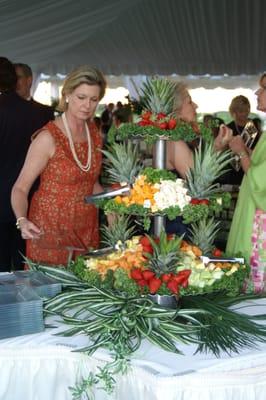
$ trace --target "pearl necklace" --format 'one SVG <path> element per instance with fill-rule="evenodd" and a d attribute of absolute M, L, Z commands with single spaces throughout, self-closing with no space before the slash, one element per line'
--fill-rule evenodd
<path fill-rule="evenodd" d="M 82 164 L 78 158 L 75 148 L 71 133 L 66 117 L 65 113 L 62 114 L 62 119 L 63 123 L 68 139 L 70 147 L 73 157 L 75 161 L 78 166 L 82 171 L 87 172 L 90 170 L 91 164 L 91 139 L 89 129 L 87 123 L 85 123 L 85 129 L 87 138 L 88 146 L 88 152 L 87 161 L 85 165 Z"/>

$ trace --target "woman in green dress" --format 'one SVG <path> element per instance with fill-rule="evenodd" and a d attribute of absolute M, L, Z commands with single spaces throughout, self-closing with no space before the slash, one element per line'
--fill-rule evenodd
<path fill-rule="evenodd" d="M 266 282 L 266 135 L 262 134 L 258 143 L 252 153 L 248 149 L 239 135 L 233 138 L 229 145 L 232 151 L 240 156 L 240 163 L 245 175 L 241 185 L 237 203 L 227 243 L 226 252 L 234 255 L 240 252 L 245 258 L 246 262 L 250 264 L 251 270 L 251 279 L 255 292 L 260 292 L 266 289 L 265 280 Z M 260 88 L 256 91 L 257 99 L 257 109 L 266 113 L 266 75 L 260 79 Z"/>

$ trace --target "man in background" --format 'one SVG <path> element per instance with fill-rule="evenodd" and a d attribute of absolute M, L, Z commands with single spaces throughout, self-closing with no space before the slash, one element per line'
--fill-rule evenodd
<path fill-rule="evenodd" d="M 113 121 L 113 117 L 114 103 L 109 103 L 101 115 L 102 126 L 102 130 L 105 135 L 107 135 L 108 132 L 112 125 Z"/>
<path fill-rule="evenodd" d="M 39 109 L 39 111 L 47 115 L 48 120 L 54 119 L 54 111 L 52 107 L 42 104 L 34 100 L 31 95 L 31 89 L 33 80 L 33 76 L 32 71 L 29 65 L 22 63 L 15 63 L 14 65 L 15 67 L 17 78 L 16 93 L 24 99 L 31 102 L 34 107 Z"/>
<path fill-rule="evenodd" d="M 23 258 L 21 254 L 25 254 L 25 243 L 21 238 L 21 236 L 16 227 L 16 221 L 11 207 L 10 200 L 11 189 L 17 178 L 24 163 L 24 160 L 30 144 L 33 133 L 46 124 L 54 116 L 51 108 L 36 107 L 33 100 L 28 101 L 21 97 L 16 92 L 17 78 L 14 65 L 5 57 L 0 57 L 0 164 L 0 272 L 23 268 Z"/>

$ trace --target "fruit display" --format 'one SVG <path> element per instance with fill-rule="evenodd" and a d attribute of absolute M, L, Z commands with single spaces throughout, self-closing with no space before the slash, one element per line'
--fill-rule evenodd
<path fill-rule="evenodd" d="M 134 236 L 123 243 L 120 241 L 111 253 L 97 257 L 82 256 L 70 267 L 74 274 L 87 283 L 93 285 L 97 284 L 100 288 L 109 288 L 133 295 L 155 294 L 184 296 L 194 294 L 209 293 L 216 290 L 220 290 L 226 293 L 235 294 L 239 293 L 244 278 L 248 276 L 249 270 L 245 264 L 237 262 L 219 262 L 219 258 L 214 262 L 205 263 L 201 260 L 202 250 L 197 246 L 190 244 L 179 237 L 172 235 L 167 236 L 163 230 L 159 238 L 153 238 L 149 236 Z"/>
<path fill-rule="evenodd" d="M 45 312 L 59 315 L 68 327 L 62 334 L 67 336 L 78 334 L 88 334 L 88 345 L 80 350 L 90 355 L 100 347 L 107 347 L 112 359 L 80 382 L 77 399 L 81 399 L 83 394 L 95 384 L 111 393 L 115 386 L 115 374 L 126 373 L 131 354 L 139 349 L 143 339 L 170 352 L 181 354 L 178 346 L 180 342 L 197 346 L 197 351 L 211 352 L 218 358 L 222 351 L 231 354 L 245 347 L 253 346 L 256 341 L 265 341 L 266 333 L 263 324 L 254 321 L 254 315 L 245 315 L 230 308 L 247 299 L 256 298 L 254 294 L 242 295 L 241 290 L 249 274 L 249 266 L 241 259 L 230 258 L 215 246 L 215 240 L 219 231 L 219 224 L 214 218 L 215 213 L 230 205 L 230 196 L 220 191 L 217 178 L 224 173 L 232 158 L 229 151 L 215 152 L 210 130 L 200 125 L 196 129 L 193 125 L 177 121 L 173 115 L 175 83 L 165 79 L 150 79 L 143 87 L 144 111 L 136 124 L 124 124 L 121 128 L 112 130 L 109 138 L 112 145 L 103 151 L 109 184 L 116 187 L 128 186 L 127 193 L 109 198 L 97 199 L 97 205 L 114 218 L 111 225 L 101 227 L 103 251 L 101 255 L 93 256 L 91 252 L 84 254 L 64 268 L 27 262 L 32 268 L 41 271 L 61 282 L 64 289 L 63 293 L 45 302 Z M 135 148 L 129 138 L 140 138 L 154 143 L 159 140 L 181 140 L 191 141 L 200 136 L 201 140 L 194 154 L 194 166 L 183 180 L 163 168 L 144 168 Z M 182 215 L 184 223 L 190 223 L 188 240 L 174 235 L 168 235 L 163 228 L 158 232 L 138 234 L 134 225 L 136 215 L 146 218 L 175 218 Z M 175 300 L 170 309 L 162 300 L 170 298 Z M 115 143 L 115 139 L 128 140 L 124 143 Z"/>

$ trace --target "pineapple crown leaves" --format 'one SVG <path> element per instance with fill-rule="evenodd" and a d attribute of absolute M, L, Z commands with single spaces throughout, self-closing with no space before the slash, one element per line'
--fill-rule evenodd
<path fill-rule="evenodd" d="M 101 228 L 102 240 L 102 244 L 114 247 L 120 240 L 123 244 L 132 237 L 135 233 L 135 226 L 132 226 L 130 222 L 130 216 L 120 215 L 115 215 L 114 220 L 112 224 L 108 226 L 104 225 Z"/>
<path fill-rule="evenodd" d="M 154 239 L 148 235 L 147 236 L 150 242 L 153 249 L 153 254 L 148 254 L 150 253 L 145 254 L 145 255 L 149 261 L 151 268 L 152 269 L 159 274 L 163 272 L 171 272 L 176 266 L 179 260 L 180 256 L 179 252 L 183 236 L 181 237 L 176 237 L 169 240 L 164 230 L 162 230 L 159 239 L 158 244 Z"/>
<path fill-rule="evenodd" d="M 232 159 L 232 153 L 228 150 L 220 152 L 215 150 L 213 141 L 208 143 L 200 141 L 199 147 L 195 150 L 194 157 L 194 166 L 188 172 L 186 178 L 188 191 L 191 196 L 195 198 L 205 198 L 210 196 L 219 190 L 219 185 L 214 183 L 221 175 L 228 171 L 228 166 Z"/>
<path fill-rule="evenodd" d="M 109 175 L 109 182 L 113 183 L 116 182 L 125 182 L 129 184 L 133 184 L 135 177 L 139 174 L 143 167 L 140 158 L 139 160 L 138 147 L 133 145 L 129 140 L 127 143 L 114 143 L 110 149 L 111 150 L 101 150 L 105 157 L 104 163 L 106 166 L 107 171 Z"/>
<path fill-rule="evenodd" d="M 213 217 L 208 219 L 204 218 L 200 220 L 196 223 L 191 224 L 191 226 L 189 230 L 190 234 L 190 241 L 200 248 L 205 255 L 211 253 L 215 240 L 220 229 L 220 221 L 216 221 Z"/>
<path fill-rule="evenodd" d="M 164 78 L 151 78 L 146 81 L 143 85 L 142 92 L 142 99 L 144 108 L 157 114 L 161 112 L 167 115 L 173 112 L 174 101 L 175 89 L 176 84 Z"/>

